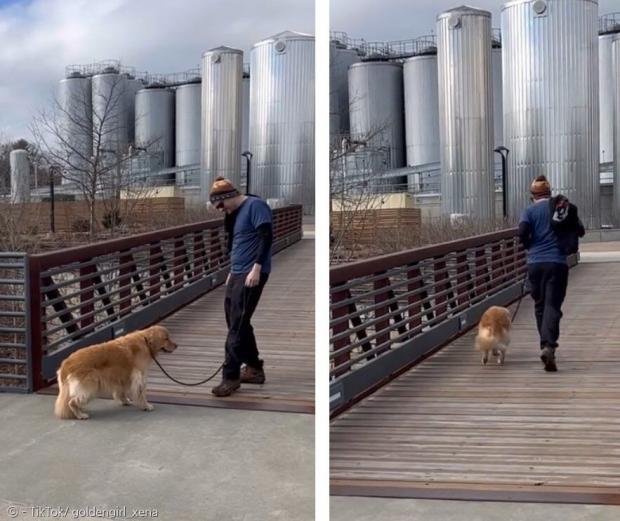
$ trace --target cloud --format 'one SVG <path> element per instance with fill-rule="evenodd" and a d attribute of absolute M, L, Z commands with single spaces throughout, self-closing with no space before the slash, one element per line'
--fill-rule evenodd
<path fill-rule="evenodd" d="M 363 38 L 369 41 L 403 40 L 436 32 L 436 16 L 446 10 L 465 4 L 478 8 L 485 9 L 492 13 L 492 26 L 500 28 L 500 11 L 505 2 L 500 0 L 478 0 L 472 1 L 446 0 L 331 0 L 330 7 L 331 28 L 336 31 L 343 31 L 355 38 Z M 618 10 L 618 0 L 599 0 L 599 14 L 605 14 Z"/>
<path fill-rule="evenodd" d="M 179 72 L 198 66 L 203 51 L 222 45 L 232 46 L 248 52 L 253 44 L 268 36 L 286 30 L 314 33 L 314 4 L 312 0 L 263 0 L 256 2 L 245 0 L 23 0 L 6 4 L 0 0 L 0 132 L 11 138 L 29 136 L 28 126 L 34 114 L 54 97 L 58 82 L 63 76 L 66 65 L 92 62 L 108 59 L 120 59 L 124 64 L 155 73 Z M 247 53 L 244 61 L 250 61 Z"/>

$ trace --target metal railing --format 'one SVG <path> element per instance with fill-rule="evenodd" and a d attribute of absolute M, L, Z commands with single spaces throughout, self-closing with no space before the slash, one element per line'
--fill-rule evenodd
<path fill-rule="evenodd" d="M 487 307 L 494 304 L 505 305 L 519 296 L 526 271 L 525 252 L 517 241 L 516 228 L 337 266 L 330 269 L 330 410 L 339 412 L 429 354 L 455 336 L 474 325 Z"/>
<path fill-rule="evenodd" d="M 612 13 L 609 13 L 599 17 L 599 34 L 609 34 L 613 33 L 620 32 L 620 12 L 616 12 Z"/>
<path fill-rule="evenodd" d="M 0 391 L 25 392 L 32 388 L 29 351 L 30 347 L 28 321 L 28 283 L 26 254 L 17 253 L 2 253 L 0 255 Z"/>
<path fill-rule="evenodd" d="M 224 282 L 230 264 L 226 244 L 226 236 L 222 218 L 53 252 L 26 256 L 28 275 L 24 280 L 27 285 L 27 305 L 31 306 L 26 326 L 29 331 L 32 382 L 31 391 L 42 388 L 55 378 L 55 372 L 64 358 L 81 347 L 111 339 L 126 332 L 153 324 Z M 274 254 L 302 238 L 302 206 L 295 205 L 273 210 L 274 236 Z"/>

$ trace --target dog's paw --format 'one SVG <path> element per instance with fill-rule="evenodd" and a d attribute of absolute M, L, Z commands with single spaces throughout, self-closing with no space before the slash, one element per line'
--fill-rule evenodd
<path fill-rule="evenodd" d="M 144 406 L 143 410 L 149 412 L 153 411 L 154 410 L 154 406 L 152 404 L 148 403 Z"/>
<path fill-rule="evenodd" d="M 80 420 L 85 420 L 89 419 L 89 415 L 87 413 L 83 413 L 83 412 L 79 414 L 78 413 L 77 419 Z"/>

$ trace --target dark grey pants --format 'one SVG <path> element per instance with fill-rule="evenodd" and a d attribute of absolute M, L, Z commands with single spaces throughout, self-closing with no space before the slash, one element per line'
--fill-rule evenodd
<path fill-rule="evenodd" d="M 535 303 L 535 312 L 537 327 L 539 333 L 541 349 L 548 346 L 555 349 L 558 345 L 558 340 L 560 333 L 560 321 L 563 315 L 561 309 L 566 294 L 568 279 L 568 266 L 560 263 L 534 263 L 528 265 L 528 276 L 531 289 L 531 295 Z"/>
<path fill-rule="evenodd" d="M 228 331 L 225 347 L 225 359 L 223 371 L 224 378 L 234 380 L 239 379 L 241 365 L 245 364 L 254 368 L 262 368 L 262 362 L 259 358 L 259 353 L 253 329 L 250 321 L 259 301 L 264 287 L 269 276 L 268 274 L 261 274 L 259 285 L 252 288 L 245 287 L 245 280 L 248 274 L 232 274 L 226 288 L 225 305 L 225 312 Z"/>

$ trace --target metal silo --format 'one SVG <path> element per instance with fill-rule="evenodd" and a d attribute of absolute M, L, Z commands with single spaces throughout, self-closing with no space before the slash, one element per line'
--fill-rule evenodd
<path fill-rule="evenodd" d="M 504 5 L 502 15 L 504 135 L 505 146 L 509 149 L 507 198 L 509 215 L 516 219 L 529 202 L 529 185 L 537 175 L 547 175 L 554 193 L 562 193 L 579 206 L 580 215 L 587 228 L 598 227 L 600 222 L 599 199 L 599 158 L 597 16 L 597 2 L 589 0 L 515 0 Z"/>
<path fill-rule="evenodd" d="M 135 139 L 137 147 L 146 149 L 146 152 L 159 155 L 162 168 L 174 167 L 175 150 L 174 145 L 175 98 L 174 91 L 168 88 L 157 87 L 139 90 L 136 94 L 135 111 Z"/>
<path fill-rule="evenodd" d="M 493 139 L 493 113 L 491 55 L 491 13 L 464 6 L 441 13 L 437 18 L 438 46 L 440 144 L 442 214 L 450 215 L 469 215 L 485 219 L 494 218 Z"/>
<path fill-rule="evenodd" d="M 620 12 L 603 16 L 599 20 L 599 117 L 600 139 L 600 163 L 614 162 L 613 134 L 614 104 L 614 78 L 612 52 L 612 41 L 616 34 L 620 32 Z"/>
<path fill-rule="evenodd" d="M 371 61 L 356 63 L 350 66 L 348 76 L 349 85 L 350 129 L 352 139 L 362 141 L 373 147 L 385 147 L 389 150 L 390 168 L 405 167 L 404 134 L 403 69 L 399 63 Z M 403 180 L 396 178 L 389 181 L 394 184 L 401 184 Z"/>
<path fill-rule="evenodd" d="M 201 91 L 202 87 L 200 82 L 179 85 L 176 89 L 175 131 L 176 133 L 175 145 L 176 149 L 176 166 L 196 165 L 200 164 L 201 136 Z"/>
<path fill-rule="evenodd" d="M 241 122 L 243 51 L 228 47 L 219 47 L 204 53 L 202 59 L 202 127 L 201 198 L 207 202 L 210 188 L 215 178 L 221 176 L 228 178 L 238 187 L 240 182 L 241 152 Z"/>
<path fill-rule="evenodd" d="M 503 144 L 503 114 L 502 71 L 502 48 L 494 42 L 491 53 L 491 61 L 493 101 L 493 143 L 495 148 Z"/>
<path fill-rule="evenodd" d="M 612 211 L 616 225 L 620 225 L 620 159 L 620 129 L 620 34 L 615 34 L 612 43 L 612 61 L 614 74 L 613 95 L 615 111 L 614 110 L 613 127 L 614 145 L 613 150 L 616 160 L 614 166 L 613 201 Z"/>
<path fill-rule="evenodd" d="M 128 147 L 127 98 L 129 90 L 127 84 L 127 78 L 125 74 L 120 74 L 116 68 L 106 68 L 103 73 L 94 75 L 92 79 L 92 114 L 93 136 L 93 151 L 94 155 L 114 158 L 117 154 L 121 155 L 126 153 Z"/>
<path fill-rule="evenodd" d="M 407 165 L 412 166 L 439 162 L 439 121 L 437 53 L 425 55 L 415 56 L 406 60 L 403 67 L 405 120 L 406 153 Z"/>
<path fill-rule="evenodd" d="M 80 180 L 89 169 L 89 160 L 92 155 L 93 147 L 91 79 L 83 76 L 78 73 L 74 73 L 67 78 L 60 81 L 58 95 L 58 106 L 60 113 L 60 131 L 62 138 L 68 145 L 62 147 L 65 151 L 66 158 L 65 171 L 61 183 L 66 184 L 74 180 Z"/>
<path fill-rule="evenodd" d="M 126 107 L 127 127 L 128 143 L 135 143 L 135 97 L 137 92 L 146 86 L 144 82 L 133 77 L 127 75 L 126 84 Z"/>
<path fill-rule="evenodd" d="M 30 167 L 27 150 L 12 150 L 9 155 L 10 169 L 11 202 L 15 204 L 30 202 Z"/>
<path fill-rule="evenodd" d="M 334 136 L 342 134 L 348 134 L 350 129 L 349 116 L 349 102 L 348 69 L 352 64 L 360 62 L 360 56 L 356 50 L 347 48 L 342 44 L 333 40 L 330 45 L 330 135 Z"/>
<path fill-rule="evenodd" d="M 283 199 L 290 203 L 303 203 L 305 214 L 314 214 L 314 177 L 315 173 L 314 152 L 315 107 L 314 100 L 314 36 L 287 31 L 273 36 L 255 44 L 251 52 L 250 103 L 250 149 L 253 154 L 253 171 L 251 175 L 251 186 L 254 193 L 266 198 Z"/>
<path fill-rule="evenodd" d="M 250 106 L 250 74 L 245 72 L 244 71 L 242 82 L 242 125 L 241 148 L 242 153 L 249 151 L 249 128 Z M 241 175 L 243 182 L 247 185 L 247 162 L 244 156 L 241 165 Z"/>

